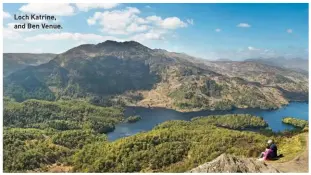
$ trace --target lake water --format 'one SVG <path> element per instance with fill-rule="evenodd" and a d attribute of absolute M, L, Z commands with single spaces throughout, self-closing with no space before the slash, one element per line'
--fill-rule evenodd
<path fill-rule="evenodd" d="M 257 116 L 261 116 L 268 123 L 270 128 L 274 131 L 282 131 L 288 129 L 292 129 L 292 126 L 288 125 L 282 123 L 282 118 L 288 116 L 308 120 L 308 103 L 297 102 L 293 102 L 288 105 L 276 110 L 245 109 L 238 109 L 227 111 L 208 111 L 188 112 L 184 113 L 169 109 L 161 108 L 155 108 L 131 107 L 126 108 L 125 112 L 125 116 L 137 115 L 141 116 L 141 120 L 135 123 L 122 123 L 117 125 L 114 131 L 108 134 L 108 139 L 112 141 L 120 138 L 136 134 L 136 133 L 150 130 L 159 124 L 169 120 L 190 120 L 195 117 L 202 116 L 214 115 L 219 114 L 251 114 Z"/>

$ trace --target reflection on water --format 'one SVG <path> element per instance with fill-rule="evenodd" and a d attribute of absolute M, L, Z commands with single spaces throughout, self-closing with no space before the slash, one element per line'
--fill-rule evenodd
<path fill-rule="evenodd" d="M 284 124 L 281 121 L 283 117 L 289 116 L 297 118 L 302 119 L 308 120 L 308 103 L 293 102 L 277 110 L 271 110 L 249 109 L 237 109 L 229 111 L 206 111 L 190 112 L 184 113 L 175 111 L 170 109 L 160 108 L 155 108 L 131 107 L 126 108 L 125 114 L 126 116 L 137 115 L 141 116 L 141 120 L 135 123 L 122 123 L 117 125 L 114 131 L 108 134 L 109 140 L 115 140 L 119 138 L 129 136 L 135 134 L 139 132 L 151 130 L 156 125 L 169 120 L 190 120 L 195 117 L 201 116 L 205 116 L 219 114 L 250 114 L 263 117 L 266 122 L 268 123 L 270 128 L 274 131 L 282 131 L 286 129 L 291 129 L 292 126 Z"/>

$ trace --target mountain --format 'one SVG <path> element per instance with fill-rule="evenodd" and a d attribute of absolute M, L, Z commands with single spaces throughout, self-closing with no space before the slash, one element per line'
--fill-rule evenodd
<path fill-rule="evenodd" d="M 221 110 L 235 108 L 261 108 L 266 109 L 277 108 L 293 100 L 308 100 L 308 76 L 296 71 L 249 61 L 244 62 L 220 61 L 211 62 L 195 58 L 182 53 L 169 52 L 161 49 L 151 49 L 135 41 L 119 42 L 109 40 L 98 44 L 86 44 L 78 46 L 58 55 L 47 63 L 36 66 L 31 66 L 11 74 L 4 79 L 4 94 L 19 101 L 23 101 L 30 98 L 48 100 L 56 100 L 64 98 L 81 98 L 86 99 L 95 104 L 110 105 L 116 104 L 138 106 L 164 107 L 182 111 L 191 111 L 207 109 Z"/>
<path fill-rule="evenodd" d="M 20 70 L 28 66 L 34 66 L 42 64 L 47 62 L 54 58 L 56 55 L 57 54 L 44 53 L 40 54 L 24 53 L 4 53 L 3 56 L 3 65 L 4 76 L 6 76 L 18 70 Z"/>
<path fill-rule="evenodd" d="M 262 161 L 259 161 L 254 158 L 247 158 L 241 157 L 225 154 L 221 154 L 220 156 L 210 162 L 201 165 L 188 172 L 191 173 L 220 173 L 218 172 L 225 173 L 280 173 L 280 171 L 272 166 Z"/>
<path fill-rule="evenodd" d="M 225 58 L 220 58 L 216 60 L 214 61 L 232 61 L 232 60 Z"/>
<path fill-rule="evenodd" d="M 276 66 L 290 69 L 306 73 L 309 71 L 308 64 L 308 59 L 296 58 L 290 58 L 279 57 L 275 58 L 260 58 L 248 59 L 245 61 L 250 61 L 264 64 Z"/>

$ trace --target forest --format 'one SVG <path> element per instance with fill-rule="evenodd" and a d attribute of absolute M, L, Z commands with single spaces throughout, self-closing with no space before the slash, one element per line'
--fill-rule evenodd
<path fill-rule="evenodd" d="M 282 119 L 282 122 L 286 124 L 288 124 L 301 129 L 307 129 L 308 127 L 308 121 L 300 119 L 298 119 L 291 117 L 286 117 Z"/>
<path fill-rule="evenodd" d="M 114 107 L 102 107 L 89 104 L 83 101 L 59 101 L 55 102 L 36 100 L 28 100 L 21 103 L 15 102 L 10 99 L 4 99 L 4 126 L 9 127 L 32 128 L 36 128 L 40 129 L 47 128 L 51 128 L 57 130 L 87 129 L 91 129 L 98 133 L 106 133 L 114 130 L 114 126 L 118 123 L 124 119 L 123 110 L 122 108 Z"/>
<path fill-rule="evenodd" d="M 136 115 L 135 116 L 131 116 L 126 119 L 126 122 L 130 123 L 134 123 L 142 119 L 141 118 L 141 117 Z"/>
<path fill-rule="evenodd" d="M 94 106 L 82 101 L 63 101 L 51 102 L 36 100 L 28 100 L 21 103 L 15 102 L 10 99 L 5 99 L 4 106 L 4 172 L 49 172 L 49 166 L 54 165 L 71 167 L 70 172 L 184 172 L 201 164 L 211 160 L 224 153 L 250 157 L 257 157 L 265 147 L 266 140 L 273 138 L 277 143 L 281 143 L 279 150 L 287 156 L 291 156 L 304 149 L 304 137 L 299 137 L 302 130 L 294 135 L 267 135 L 262 133 L 243 130 L 249 128 L 257 128 L 264 129 L 268 127 L 267 123 L 260 117 L 243 114 L 203 117 L 194 118 L 190 121 L 173 120 L 157 125 L 152 131 L 142 132 L 132 136 L 119 139 L 115 141 L 108 141 L 106 133 L 112 130 L 116 124 L 125 120 L 122 108 L 104 107 Z M 282 148 L 292 144 L 302 145 L 289 153 Z M 296 139 L 287 139 L 295 136 Z"/>

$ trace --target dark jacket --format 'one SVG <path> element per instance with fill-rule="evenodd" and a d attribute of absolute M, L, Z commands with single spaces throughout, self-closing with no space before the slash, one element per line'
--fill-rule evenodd
<path fill-rule="evenodd" d="M 275 144 L 271 144 L 270 147 L 270 148 L 272 151 L 269 156 L 269 158 L 276 158 L 277 156 L 277 146 Z"/>

